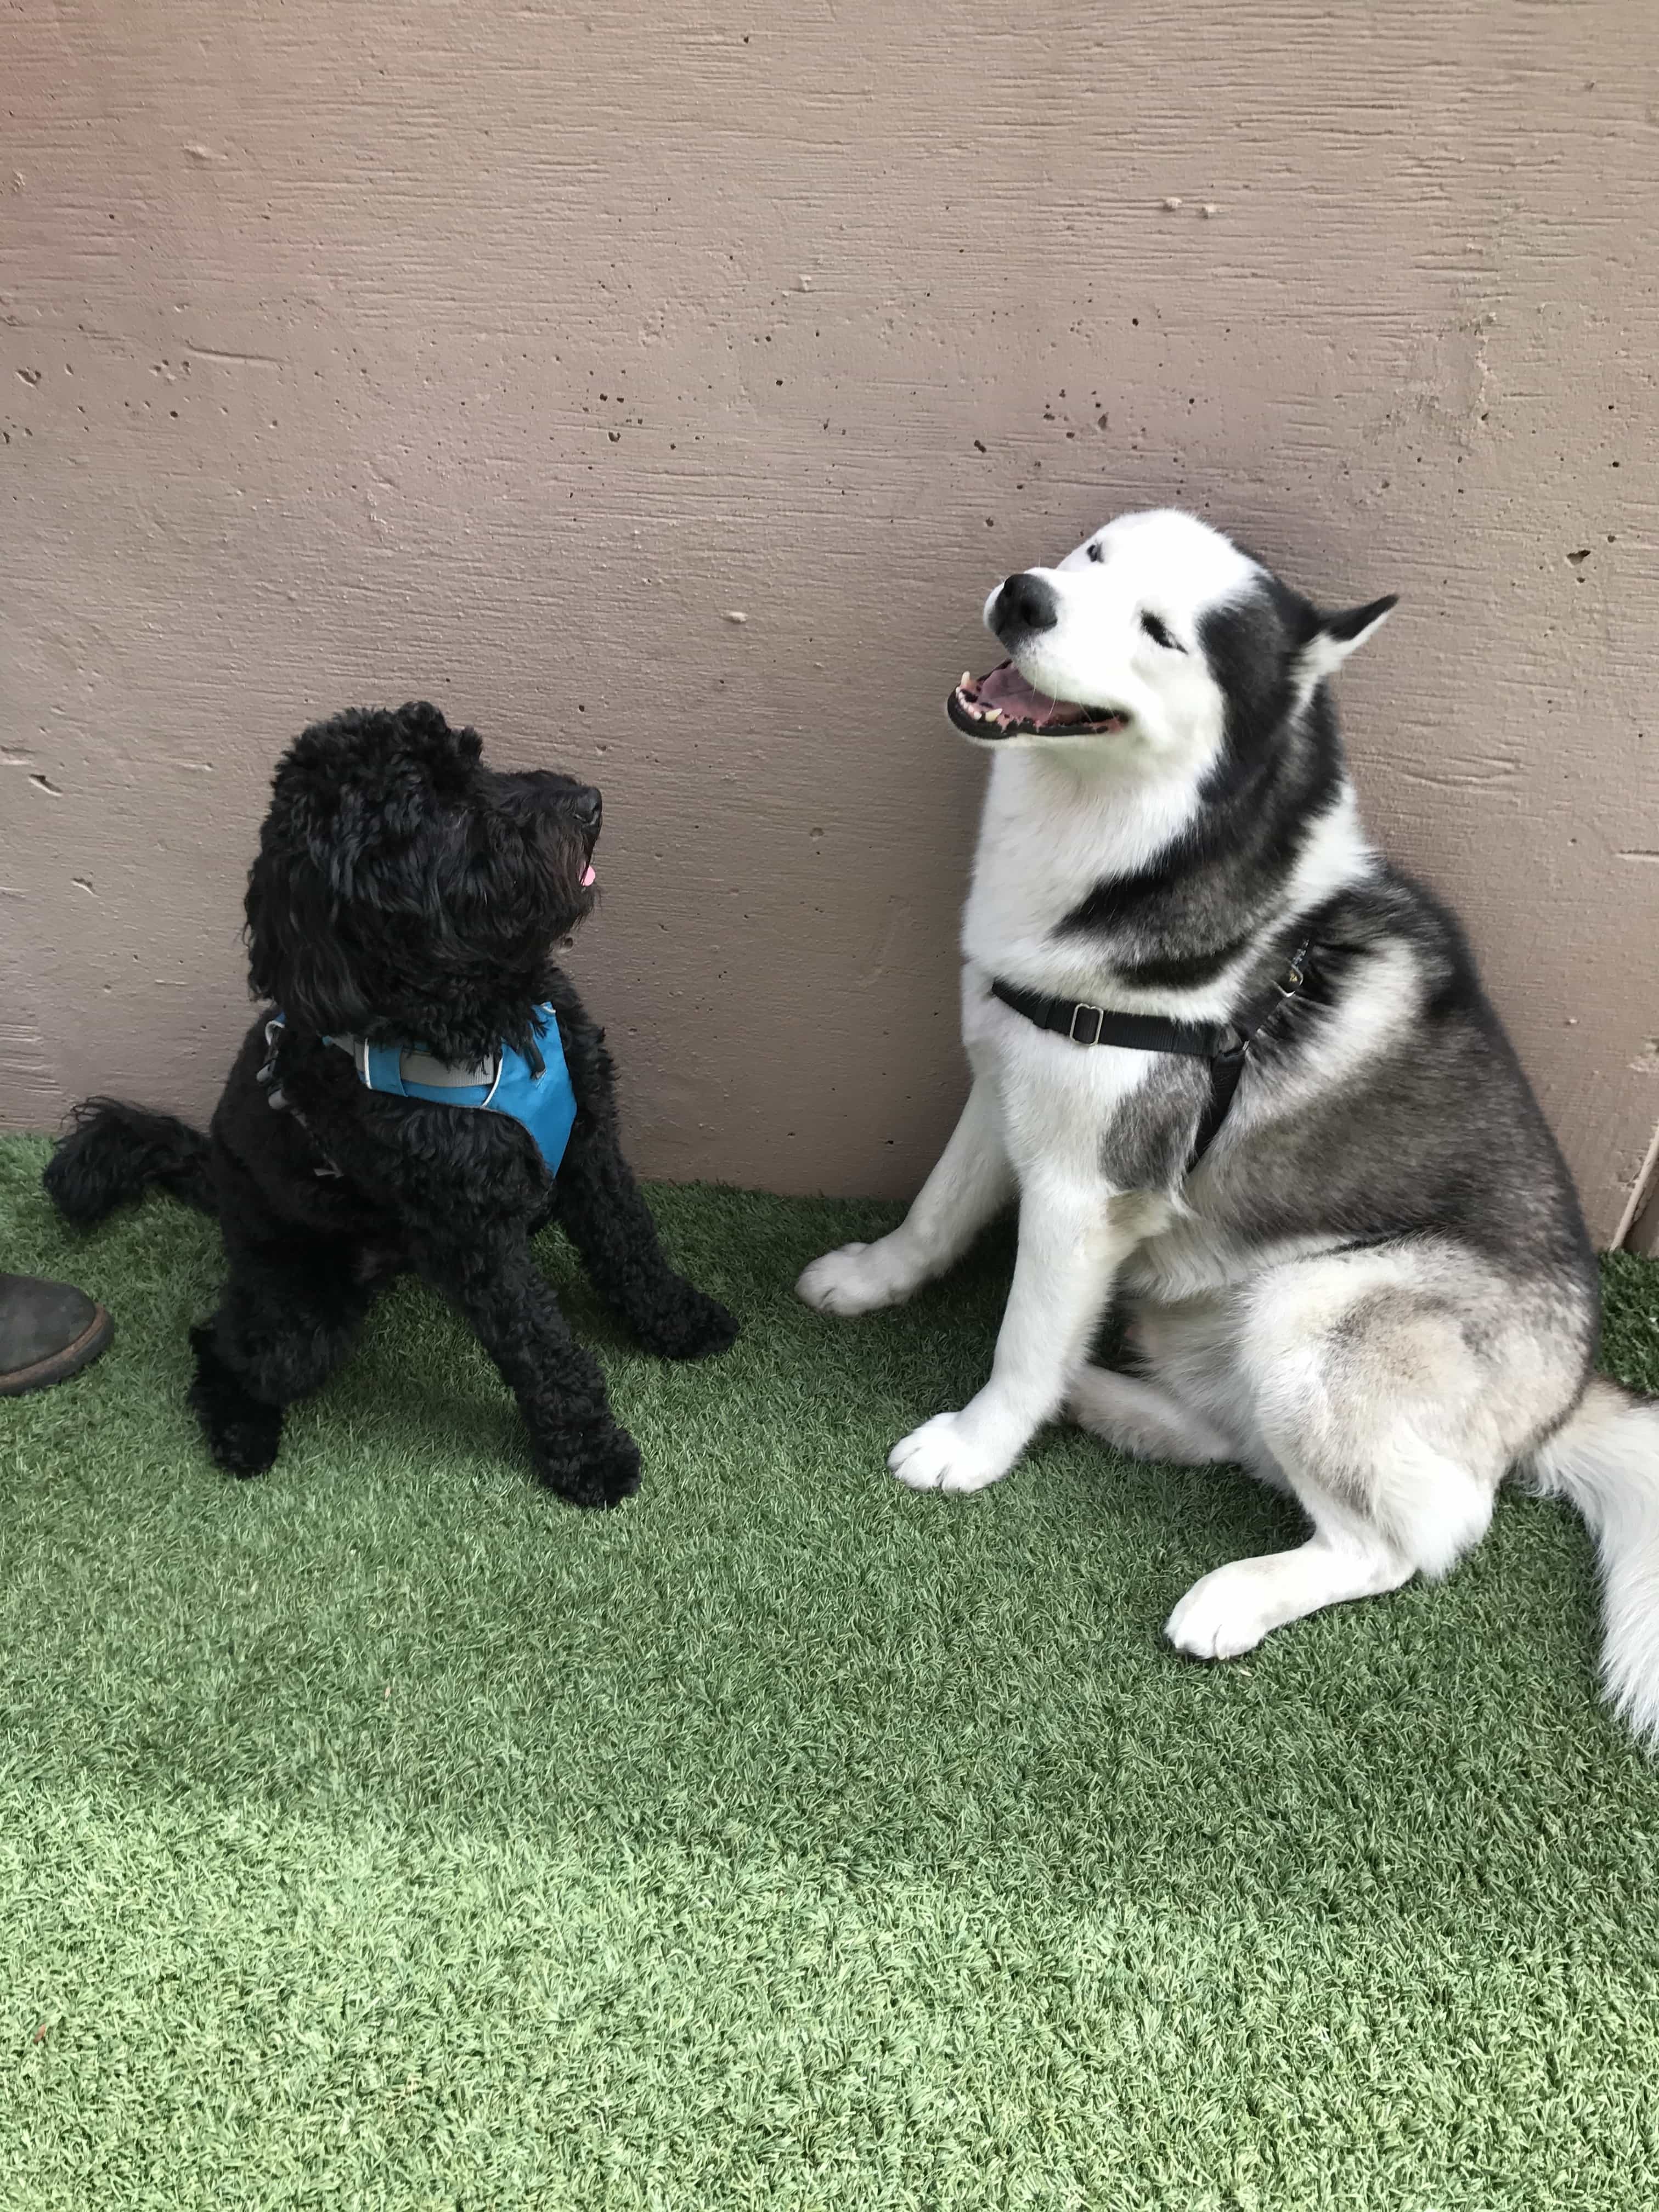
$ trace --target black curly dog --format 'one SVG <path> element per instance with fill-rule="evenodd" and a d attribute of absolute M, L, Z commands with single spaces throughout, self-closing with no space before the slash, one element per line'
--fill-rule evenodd
<path fill-rule="evenodd" d="M 600 824 L 600 793 L 556 773 L 496 773 L 481 764 L 479 738 L 426 704 L 358 711 L 308 728 L 281 761 L 246 896 L 252 990 L 284 1012 L 277 1071 L 269 1069 L 264 1019 L 246 1036 L 205 1138 L 180 1121 L 104 1098 L 86 1102 L 45 1171 L 47 1191 L 65 1217 L 87 1224 L 155 1184 L 217 1216 L 229 1273 L 220 1307 L 192 1335 L 197 1370 L 191 1396 L 217 1464 L 239 1476 L 264 1473 L 276 1457 L 286 1404 L 319 1388 L 343 1360 L 379 1289 L 398 1270 L 413 1269 L 452 1302 L 475 1331 L 518 1399 L 540 1480 L 578 1505 L 611 1506 L 639 1486 L 638 1447 L 612 1418 L 599 1366 L 571 1335 L 532 1251 L 531 1237 L 551 1217 L 569 1234 L 595 1286 L 646 1348 L 665 1358 L 696 1358 L 728 1347 L 738 1330 L 730 1313 L 671 1271 L 618 1141 L 610 1055 L 551 952 L 592 908 L 589 861 Z M 474 1064 L 507 1045 L 534 1056 L 533 1009 L 552 1001 L 576 1102 L 576 1121 L 555 1178 L 526 1127 L 501 1113 L 369 1091 L 330 1036 L 419 1045 L 441 1060 Z"/>

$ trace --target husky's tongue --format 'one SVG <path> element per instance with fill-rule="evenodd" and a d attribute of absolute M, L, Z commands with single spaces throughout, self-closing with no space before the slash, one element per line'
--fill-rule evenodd
<path fill-rule="evenodd" d="M 590 861 L 580 879 L 580 887 L 584 889 L 592 887 L 596 880 L 596 870 Z"/>
<path fill-rule="evenodd" d="M 994 669 L 970 689 L 969 696 L 980 708 L 996 710 L 1012 720 L 1030 722 L 1037 728 L 1060 726 L 1091 719 L 1084 706 L 1053 699 L 1029 684 L 1011 661 Z"/>

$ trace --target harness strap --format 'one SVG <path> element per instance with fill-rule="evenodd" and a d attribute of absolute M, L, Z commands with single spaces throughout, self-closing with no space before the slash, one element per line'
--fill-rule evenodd
<path fill-rule="evenodd" d="M 1218 1058 L 1237 1035 L 1228 1024 L 1185 1024 L 1156 1016 L 1114 1012 L 1100 1006 L 1047 996 L 996 979 L 990 985 L 994 994 L 1041 1029 L 1066 1036 L 1072 1042 L 1086 1048 L 1099 1045 L 1206 1059 Z"/>
<path fill-rule="evenodd" d="M 393 1095 L 470 1106 L 491 1105 L 501 1074 L 502 1056 L 473 1064 L 445 1062 L 418 1048 L 393 1044 L 380 1044 L 348 1034 L 326 1036 L 325 1042 L 345 1053 L 354 1062 L 360 1081 L 368 1090 Z"/>
<path fill-rule="evenodd" d="M 266 1089 L 266 1104 L 275 1111 L 289 1113 L 318 1151 L 322 1164 L 313 1169 L 313 1177 L 323 1180 L 343 1180 L 341 1170 L 317 1144 L 303 1115 L 290 1103 L 281 1086 L 277 1062 L 281 1040 L 286 1030 L 285 1018 L 280 1011 L 264 1024 L 265 1060 L 255 1075 L 258 1084 Z"/>
<path fill-rule="evenodd" d="M 1107 1047 L 1206 1060 L 1210 1065 L 1210 1088 L 1184 1173 L 1191 1175 L 1222 1127 L 1235 1097 L 1253 1040 L 1304 991 L 1311 974 L 1312 940 L 1305 940 L 1297 949 L 1267 998 L 1237 1024 L 1182 1023 L 1156 1016 L 1118 1012 L 1102 1006 L 1048 996 L 993 978 L 992 994 L 1042 1030 L 1061 1036 L 1084 1048 Z"/>
<path fill-rule="evenodd" d="M 537 1044 L 528 1054 L 504 1043 L 491 1058 L 474 1063 L 443 1062 L 418 1045 L 382 1044 L 345 1033 L 325 1035 L 322 1042 L 350 1059 L 359 1083 L 371 1091 L 414 1101 L 491 1111 L 518 1122 L 529 1133 L 549 1174 L 556 1176 L 579 1113 L 554 1008 L 550 1003 L 535 1009 Z M 273 1109 L 293 1112 L 301 1128 L 307 1126 L 283 1090 L 277 1060 L 286 1022 L 280 1011 L 265 1024 L 266 1059 L 258 1075 Z M 325 1157 L 319 1175 L 337 1176 L 340 1170 Z"/>

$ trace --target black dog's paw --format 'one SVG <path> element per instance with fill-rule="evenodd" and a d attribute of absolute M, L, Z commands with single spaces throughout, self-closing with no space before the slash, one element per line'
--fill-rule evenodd
<path fill-rule="evenodd" d="M 538 1479 L 574 1505 L 592 1510 L 616 1507 L 638 1490 L 642 1478 L 639 1447 L 626 1431 L 608 1420 L 583 1430 L 574 1430 L 539 1445 L 535 1455 Z"/>
<path fill-rule="evenodd" d="M 726 1351 L 738 1339 L 741 1325 L 726 1307 L 687 1283 L 678 1282 L 636 1332 L 642 1348 L 661 1358 L 682 1360 L 701 1359 Z"/>
<path fill-rule="evenodd" d="M 240 1478 L 264 1474 L 274 1464 L 280 1444 L 283 1421 L 283 1407 L 253 1398 L 221 1358 L 215 1346 L 210 1326 L 192 1328 L 190 1340 L 198 1361 L 195 1378 L 189 1393 L 189 1401 L 203 1426 L 213 1460 L 222 1469 Z"/>

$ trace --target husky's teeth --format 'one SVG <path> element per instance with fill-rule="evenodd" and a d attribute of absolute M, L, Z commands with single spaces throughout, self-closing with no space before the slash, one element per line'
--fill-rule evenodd
<path fill-rule="evenodd" d="M 961 678 L 959 688 L 964 690 L 969 686 L 971 680 L 970 670 L 964 669 Z"/>

